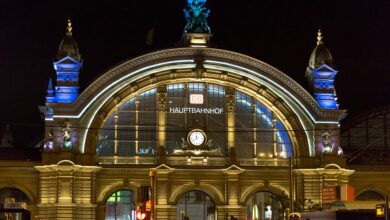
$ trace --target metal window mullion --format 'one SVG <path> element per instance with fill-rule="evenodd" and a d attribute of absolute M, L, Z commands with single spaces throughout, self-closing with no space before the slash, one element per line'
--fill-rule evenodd
<path fill-rule="evenodd" d="M 253 135 L 252 139 L 253 143 L 253 158 L 256 158 L 257 148 L 257 137 L 256 133 L 257 129 L 257 125 L 256 108 L 256 101 L 252 96 L 252 121 Z"/>
<path fill-rule="evenodd" d="M 118 109 L 116 109 L 114 115 L 115 113 L 114 118 L 114 156 L 118 156 L 118 124 L 119 118 Z"/>
<path fill-rule="evenodd" d="M 273 157 L 276 158 L 277 156 L 277 135 L 276 120 L 274 117 L 274 113 L 272 111 L 272 120 L 273 136 Z"/>
<path fill-rule="evenodd" d="M 139 96 L 137 95 L 135 99 L 135 107 L 136 115 L 135 120 L 136 118 L 135 125 L 135 156 L 138 156 L 139 154 L 138 150 L 139 148 L 139 101 L 140 103 L 139 98 Z"/>
<path fill-rule="evenodd" d="M 185 100 L 184 98 L 184 103 L 183 103 L 185 107 L 188 107 L 189 91 L 189 84 L 187 83 L 185 83 L 183 90 L 184 88 L 184 94 Z M 184 127 L 187 132 L 188 130 L 188 118 L 189 116 L 187 112 L 185 113 L 184 114 Z"/>

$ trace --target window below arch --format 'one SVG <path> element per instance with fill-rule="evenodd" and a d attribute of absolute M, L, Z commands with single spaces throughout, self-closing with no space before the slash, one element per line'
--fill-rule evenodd
<path fill-rule="evenodd" d="M 30 201 L 27 195 L 22 191 L 16 188 L 12 188 L 6 187 L 8 188 L 4 188 L 0 189 L 0 203 L 4 203 L 7 199 L 12 199 L 12 201 L 17 202 L 23 202 L 29 204 L 30 202 Z"/>
<path fill-rule="evenodd" d="M 194 191 L 189 191 L 183 194 L 181 198 L 178 201 L 176 207 L 176 219 L 204 220 L 212 220 L 216 219 L 215 207 L 215 203 L 209 195 L 202 191 L 196 190 L 192 190 Z"/>
<path fill-rule="evenodd" d="M 247 215 L 246 219 L 262 219 L 266 220 L 277 219 L 284 219 L 284 211 L 283 202 L 282 199 L 284 198 L 273 193 L 265 191 L 261 191 L 252 195 L 248 200 L 246 204 L 247 210 Z"/>
<path fill-rule="evenodd" d="M 136 209 L 134 199 L 134 195 L 132 191 L 128 190 L 121 190 L 116 192 L 115 192 L 108 198 L 106 203 L 105 218 L 107 220 L 136 220 L 135 215 L 137 214 L 135 213 Z"/>

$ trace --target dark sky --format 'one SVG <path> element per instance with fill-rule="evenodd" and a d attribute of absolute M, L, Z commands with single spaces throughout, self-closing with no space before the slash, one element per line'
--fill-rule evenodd
<path fill-rule="evenodd" d="M 0 92 L 1 96 L 0 133 L 4 130 L 6 123 L 10 123 L 17 146 L 26 146 L 42 137 L 42 123 L 37 106 L 44 105 L 48 79 L 55 75 L 52 64 L 60 42 L 65 34 L 66 19 L 71 17 L 73 25 L 73 35 L 77 42 L 84 61 L 84 66 L 80 76 L 81 85 L 83 89 L 105 70 L 127 59 L 152 51 L 172 47 L 180 38 L 185 22 L 182 10 L 186 4 L 186 0 L 148 1 L 144 0 L 110 1 L 24 1 L 3 1 L 0 8 Z M 211 10 L 209 21 L 214 37 L 216 47 L 247 54 L 278 68 L 290 76 L 303 86 L 307 87 L 304 75 L 310 54 L 315 46 L 317 29 L 322 28 L 325 44 L 332 53 L 338 74 L 336 78 L 336 88 L 341 108 L 347 109 L 351 116 L 372 108 L 390 104 L 390 64 L 390 0 L 310 0 L 283 1 L 273 0 L 208 0 L 207 5 Z M 146 46 L 145 41 L 146 32 L 153 27 L 155 31 L 153 46 Z"/>

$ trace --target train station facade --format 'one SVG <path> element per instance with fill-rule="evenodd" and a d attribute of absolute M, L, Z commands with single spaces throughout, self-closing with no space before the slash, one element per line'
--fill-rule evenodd
<path fill-rule="evenodd" d="M 45 106 L 40 107 L 45 119 L 45 138 L 43 142 L 42 160 L 34 162 L 8 161 L 0 162 L 0 185 L 1 199 L 13 197 L 19 202 L 25 202 L 32 219 L 142 219 L 144 214 L 146 219 L 225 219 L 233 217 L 239 219 L 284 219 L 291 210 L 307 211 L 316 207 L 322 207 L 336 200 L 348 200 L 354 197 L 351 185 L 362 191 L 365 186 L 350 181 L 355 171 L 347 167 L 340 140 L 340 120 L 345 117 L 345 111 L 338 109 L 334 80 L 336 73 L 330 52 L 325 46 L 320 32 L 314 49 L 310 57 L 306 75 L 310 83 L 310 93 L 287 75 L 271 65 L 246 55 L 209 46 L 211 33 L 185 33 L 183 47 L 168 49 L 146 54 L 123 62 L 105 72 L 83 91 L 79 92 L 79 73 L 83 62 L 70 28 L 61 43 L 54 66 L 57 76 L 54 82 L 50 81 Z"/>

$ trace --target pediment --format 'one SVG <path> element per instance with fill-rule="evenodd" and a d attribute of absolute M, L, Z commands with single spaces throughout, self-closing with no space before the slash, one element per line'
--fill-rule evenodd
<path fill-rule="evenodd" d="M 56 62 L 53 63 L 60 64 L 77 64 L 81 62 L 69 56 L 67 56 L 65 57 L 60 60 Z"/>
<path fill-rule="evenodd" d="M 231 166 L 225 169 L 222 169 L 223 172 L 227 174 L 236 174 L 236 175 L 241 173 L 245 171 L 246 170 L 239 167 L 236 165 L 231 165 Z"/>
<path fill-rule="evenodd" d="M 338 71 L 325 64 L 322 65 L 317 68 L 312 71 L 314 72 L 332 72 L 337 73 Z"/>
<path fill-rule="evenodd" d="M 172 168 L 165 164 L 162 164 L 153 169 L 158 170 L 174 170 L 174 168 Z"/>

